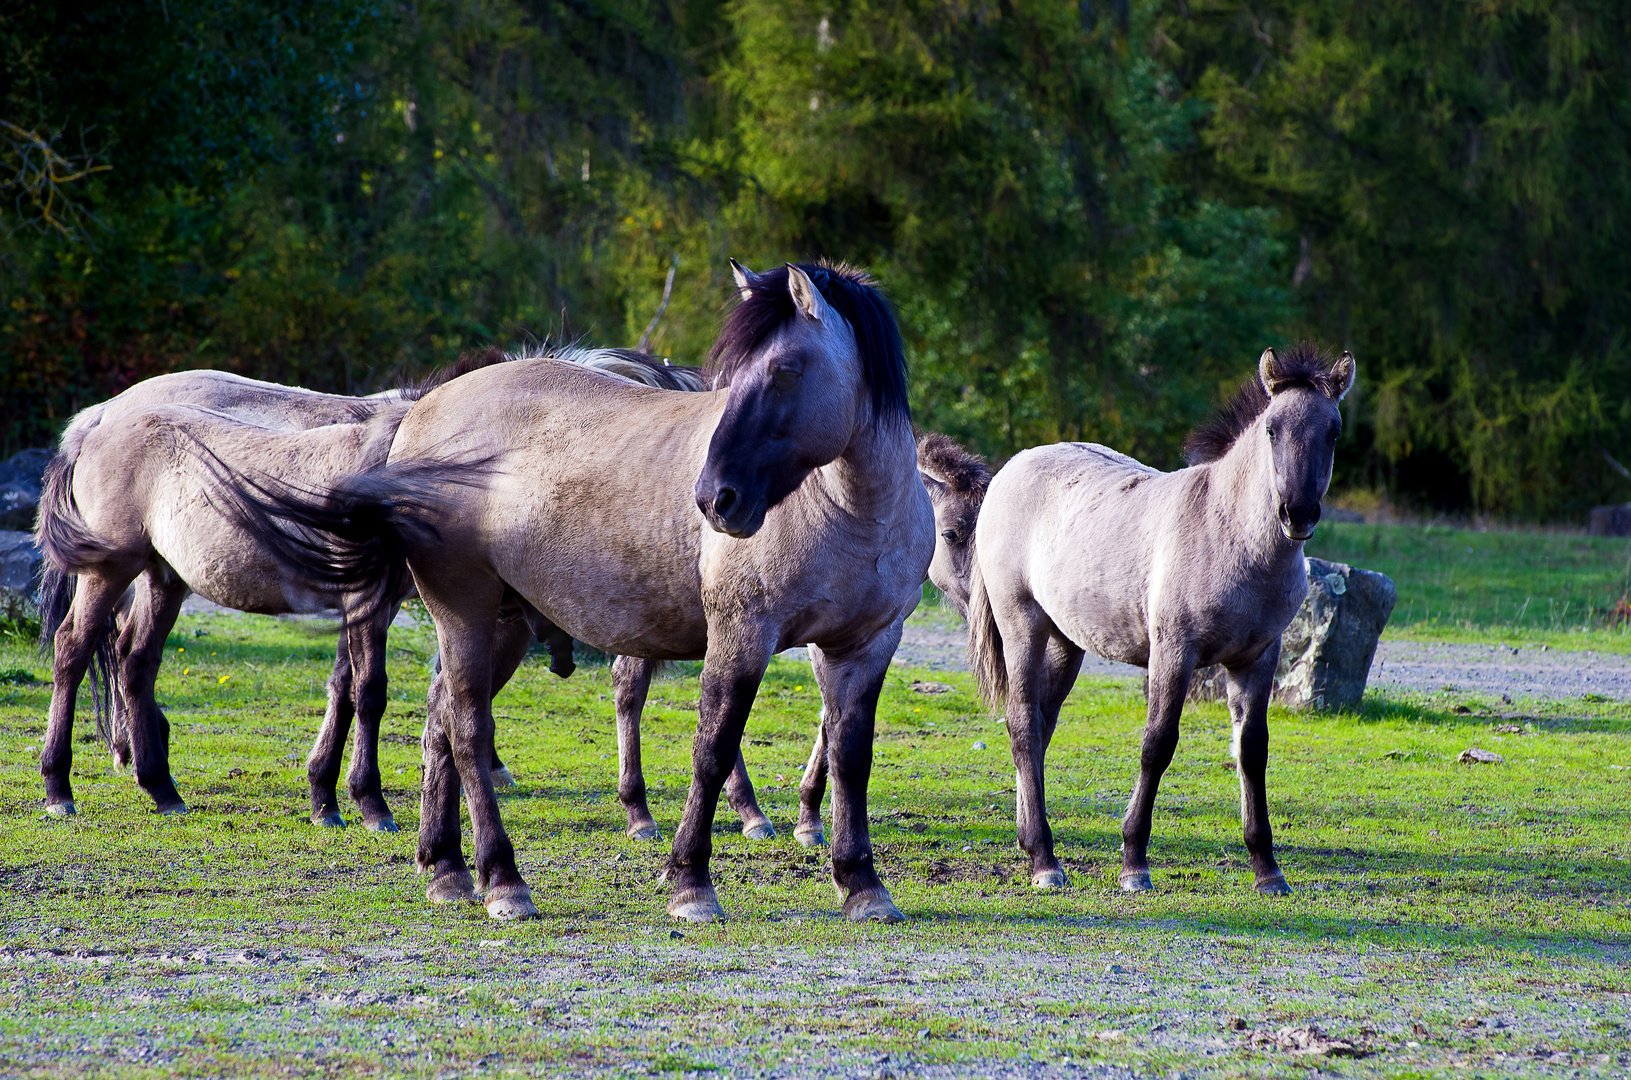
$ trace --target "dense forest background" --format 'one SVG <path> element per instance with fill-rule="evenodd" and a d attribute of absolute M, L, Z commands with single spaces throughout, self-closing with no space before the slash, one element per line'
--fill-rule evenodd
<path fill-rule="evenodd" d="M 633 346 L 656 313 L 670 269 L 674 288 L 651 345 L 680 364 L 701 362 L 729 295 L 727 255 L 755 266 L 827 255 L 870 265 L 897 302 L 909 348 L 916 419 L 997 456 L 1057 438 L 1100 440 L 1164 467 L 1179 465 L 1183 433 L 1251 370 L 1263 345 L 1305 336 L 1352 350 L 1360 364 L 1336 481 L 1415 508 L 1555 521 L 1631 493 L 1615 462 L 1631 462 L 1631 17 L 1624 2 L 1484 0 L 1478 3 L 950 0 L 886 3 L 797 0 L 422 0 L 128 0 L 100 3 L 6 0 L 0 14 L 0 452 L 50 442 L 71 412 L 163 370 L 207 366 L 325 389 L 365 392 L 489 342 L 509 346 L 546 335 Z"/>

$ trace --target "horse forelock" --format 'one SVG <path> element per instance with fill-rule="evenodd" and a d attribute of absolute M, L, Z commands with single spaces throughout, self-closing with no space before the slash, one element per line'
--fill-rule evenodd
<path fill-rule="evenodd" d="M 982 494 L 988 487 L 991 476 L 989 467 L 983 459 L 967 450 L 950 437 L 940 433 L 926 433 L 917 442 L 917 452 L 920 470 L 946 484 L 959 494 Z"/>
<path fill-rule="evenodd" d="M 826 301 L 849 324 L 855 340 L 863 378 L 869 391 L 875 419 L 910 419 L 904 348 L 892 307 L 869 274 L 848 264 L 823 261 L 813 264 L 798 264 Z M 788 285 L 788 268 L 784 266 L 751 276 L 751 294 L 732 310 L 708 357 L 719 387 L 730 383 L 735 373 L 747 366 L 777 331 L 798 316 Z"/>
<path fill-rule="evenodd" d="M 1183 445 L 1188 465 L 1206 464 L 1222 458 L 1240 437 L 1268 408 L 1272 398 L 1255 372 L 1225 402 L 1217 414 L 1190 434 Z M 1275 353 L 1273 386 L 1275 394 L 1298 387 L 1314 390 L 1328 397 L 1335 397 L 1332 369 L 1336 361 L 1328 353 L 1312 342 L 1301 341 Z"/>

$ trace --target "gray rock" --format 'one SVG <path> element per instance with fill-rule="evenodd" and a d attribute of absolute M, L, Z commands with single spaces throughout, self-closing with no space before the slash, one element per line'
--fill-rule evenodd
<path fill-rule="evenodd" d="M 1275 681 L 1274 700 L 1293 708 L 1337 709 L 1358 707 L 1362 697 L 1380 635 L 1396 602 L 1396 587 L 1384 574 L 1308 557 L 1309 593 L 1282 636 L 1281 655 Z M 1226 696 L 1225 672 L 1220 665 L 1197 670 L 1191 682 L 1189 699 L 1200 701 L 1223 700 Z"/>
<path fill-rule="evenodd" d="M 1612 537 L 1631 537 L 1631 504 L 1594 507 L 1590 510 L 1588 521 L 1588 535 Z"/>
<path fill-rule="evenodd" d="M 43 472 L 53 453 L 51 449 L 35 448 L 22 451 L 0 465 L 0 530 L 28 531 L 33 528 L 37 507 L 41 494 Z"/>
<path fill-rule="evenodd" d="M 32 619 L 38 617 L 37 593 L 40 576 L 43 566 L 43 557 L 34 544 L 32 535 L 27 532 L 0 531 L 0 619 Z"/>
<path fill-rule="evenodd" d="M 1497 753 L 1476 747 L 1472 747 L 1465 750 L 1458 755 L 1457 762 L 1465 764 L 1502 764 L 1506 761 L 1503 756 Z"/>

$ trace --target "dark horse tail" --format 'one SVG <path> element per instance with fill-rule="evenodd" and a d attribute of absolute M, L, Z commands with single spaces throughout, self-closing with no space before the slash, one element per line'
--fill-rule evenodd
<path fill-rule="evenodd" d="M 217 458 L 211 462 L 216 494 L 241 527 L 269 550 L 284 570 L 308 585 L 351 603 L 339 603 L 348 622 L 367 620 L 407 590 L 407 558 L 415 549 L 438 539 L 436 523 L 447 507 L 451 486 L 481 486 L 490 470 L 486 461 L 468 462 L 422 459 L 387 464 L 340 479 L 328 491 L 313 491 L 268 477 L 229 472 Z"/>
<path fill-rule="evenodd" d="M 983 699 L 991 711 L 1000 712 L 1005 708 L 1008 686 L 1003 643 L 992 612 L 987 588 L 983 579 L 978 550 L 971 551 L 971 574 L 970 579 L 968 660 Z"/>
<path fill-rule="evenodd" d="M 113 547 L 92 532 L 79 511 L 72 490 L 74 470 L 84 438 L 94 424 L 75 420 L 64 434 L 59 451 L 46 466 L 34 533 L 35 543 L 45 558 L 39 594 L 41 625 L 39 647 L 42 654 L 52 650 L 57 632 L 70 613 L 76 593 L 79 572 L 93 568 L 112 553 Z M 117 628 L 112 614 L 93 632 L 91 658 L 87 671 L 95 709 L 97 733 L 105 745 L 112 745 L 112 676 Z"/>

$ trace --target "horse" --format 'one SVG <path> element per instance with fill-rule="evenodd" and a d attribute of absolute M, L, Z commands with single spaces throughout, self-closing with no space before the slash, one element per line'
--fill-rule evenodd
<path fill-rule="evenodd" d="M 296 587 L 294 600 L 251 578 L 277 569 L 265 559 L 220 559 L 181 575 L 155 544 L 135 579 L 100 622 L 87 605 L 74 610 L 82 576 L 102 578 L 82 606 L 102 601 L 124 569 L 106 564 L 113 551 L 83 527 L 79 499 L 93 498 L 74 474 L 87 445 L 140 456 L 142 447 L 112 434 L 130 428 L 153 431 L 158 452 L 173 454 L 176 440 L 199 440 L 219 432 L 276 455 L 290 444 L 276 436 L 332 429 L 297 441 L 340 449 L 376 420 L 382 426 L 372 452 L 382 461 L 395 427 L 412 403 L 430 389 L 475 368 L 516 358 L 489 350 L 470 354 L 422 382 L 361 398 L 327 394 L 205 370 L 157 376 L 79 414 L 69 423 L 48 471 L 37 534 L 47 558 L 42 643 L 55 642 L 58 674 L 42 764 L 49 815 L 69 817 L 77 811 L 70 787 L 72 714 L 84 659 L 90 666 L 99 725 L 118 765 L 131 764 L 137 727 L 151 739 L 138 778 L 162 814 L 187 811 L 168 773 L 168 724 L 152 695 L 165 640 L 187 593 L 194 589 L 231 607 L 250 596 L 251 610 L 282 614 L 326 601 L 326 595 Z M 340 639 L 324 720 L 308 762 L 314 824 L 344 826 L 335 791 L 352 716 L 359 722 L 349 787 L 369 829 L 397 831 L 381 792 L 377 761 L 378 722 L 385 705 L 384 630 L 413 585 L 402 573 L 400 587 L 379 619 L 354 625 Z M 693 386 L 696 377 L 670 373 L 655 359 L 623 350 L 567 350 L 566 359 L 606 374 L 680 388 Z M 572 671 L 571 641 L 532 613 L 511 613 L 550 647 L 553 672 L 564 677 Z M 140 470 L 137 457 L 117 463 L 103 453 L 90 467 L 132 477 Z M 192 524 L 218 533 L 232 521 L 194 505 Z M 157 506 L 114 508 L 128 525 L 133 515 L 154 523 Z M 208 412 L 143 415 L 156 406 L 190 406 Z M 131 496 L 118 482 L 100 488 L 115 504 Z M 508 771 L 496 755 L 491 766 L 500 783 L 508 781 Z M 112 560 L 128 568 L 137 553 L 133 549 Z M 232 548 L 231 536 L 217 536 L 219 550 Z M 371 458 L 348 462 L 350 468 L 365 467 Z M 161 498 L 178 496 L 160 483 Z M 182 541 L 165 525 L 172 542 Z"/>
<path fill-rule="evenodd" d="M 917 439 L 917 470 L 931 501 L 937 536 L 927 578 L 966 618 L 974 527 L 990 476 L 987 464 L 942 433 L 927 433 Z M 652 678 L 662 662 L 621 655 L 612 664 L 619 753 L 619 798 L 628 815 L 628 836 L 635 841 L 660 840 L 660 832 L 648 808 L 640 754 L 640 716 Z M 818 723 L 816 737 L 800 786 L 799 812 L 793 835 L 803 847 L 819 846 L 825 842 L 820 809 L 827 781 L 827 758 L 824 725 Z M 744 837 L 753 841 L 773 838 L 777 833 L 759 805 L 741 753 L 723 788 L 728 803 L 741 817 Z"/>
<path fill-rule="evenodd" d="M 970 662 L 989 705 L 1004 712 L 1015 766 L 1018 845 L 1030 856 L 1032 886 L 1051 889 L 1068 884 L 1054 851 L 1044 795 L 1044 758 L 1061 710 L 1088 648 L 1106 658 L 1148 668 L 1148 709 L 1137 782 L 1123 820 L 1122 889 L 1135 892 L 1151 889 L 1147 851 L 1157 787 L 1177 747 L 1180 714 L 1192 674 L 1198 666 L 1223 664 L 1240 785 L 1243 829 L 1258 892 L 1281 895 L 1291 891 L 1275 859 L 1266 799 L 1267 711 L 1283 633 L 1308 589 L 1302 551 L 1319 518 L 1342 422 L 1338 404 L 1352 384 L 1356 365 L 1347 351 L 1334 361 L 1307 344 L 1280 353 L 1268 348 L 1260 357 L 1257 375 L 1232 398 L 1221 415 L 1188 439 L 1188 467 L 1166 474 L 1095 443 L 1060 443 L 1017 454 L 992 480 L 977 526 L 970 606 Z"/>
<path fill-rule="evenodd" d="M 516 597 L 577 639 L 618 655 L 705 662 L 691 785 L 667 864 L 670 915 L 697 922 L 723 917 L 709 871 L 712 819 L 759 684 L 774 652 L 807 644 L 821 695 L 834 794 L 832 868 L 848 919 L 903 919 L 877 873 L 867 830 L 866 799 L 877 700 L 905 619 L 916 606 L 933 552 L 933 511 L 916 469 L 901 342 L 892 311 L 866 274 L 841 265 L 790 265 L 739 280 L 746 298 L 732 310 L 709 358 L 725 390 L 683 395 L 615 384 L 548 359 L 492 366 L 427 394 L 399 427 L 387 465 L 345 479 L 323 500 L 250 475 L 219 477 L 221 493 L 236 498 L 245 524 L 281 547 L 288 564 L 343 591 L 377 587 L 394 552 L 403 551 L 438 630 L 443 666 L 429 692 L 418 865 L 429 873 L 428 900 L 482 902 L 490 918 L 526 918 L 538 914 L 500 817 L 487 766 L 494 734 L 489 691 L 499 611 Z M 466 869 L 457 806 L 462 789 L 474 824 L 476 879 Z M 301 542 L 303 529 L 319 529 L 325 543 Z"/>

